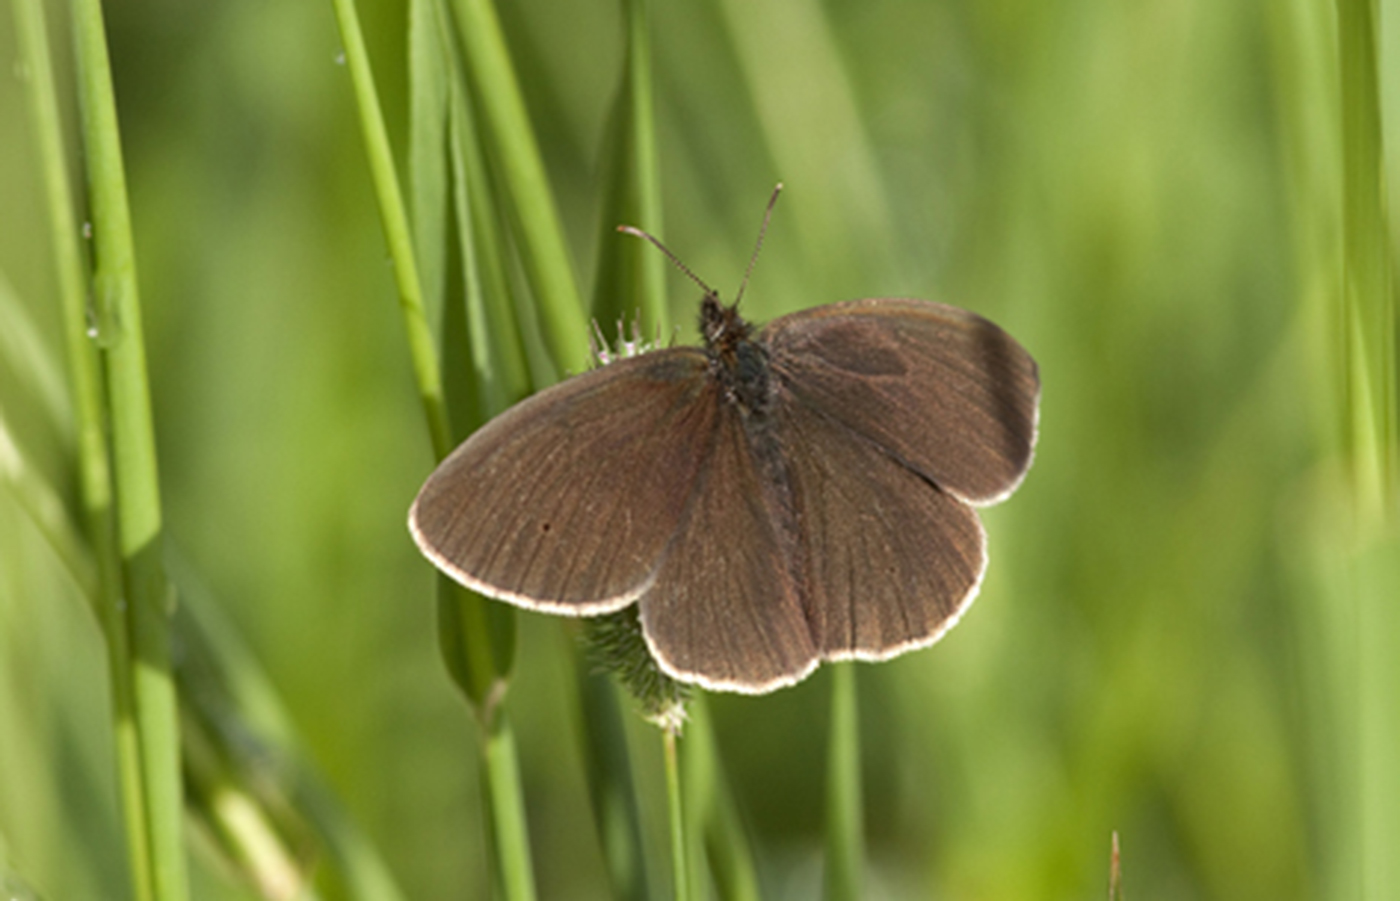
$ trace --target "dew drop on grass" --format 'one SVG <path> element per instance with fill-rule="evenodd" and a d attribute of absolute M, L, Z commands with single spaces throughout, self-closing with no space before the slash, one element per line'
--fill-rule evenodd
<path fill-rule="evenodd" d="M 117 288 L 111 283 L 104 285 L 100 278 L 96 289 L 100 295 L 87 307 L 87 336 L 101 348 L 106 349 L 115 345 L 120 337 L 120 324 L 116 309 L 115 296 Z"/>

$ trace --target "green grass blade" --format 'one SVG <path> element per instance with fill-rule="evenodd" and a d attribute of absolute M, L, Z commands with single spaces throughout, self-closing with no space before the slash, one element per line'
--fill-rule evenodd
<path fill-rule="evenodd" d="M 519 772 L 512 732 L 499 708 L 514 647 L 514 613 L 481 599 L 439 576 L 439 642 L 448 670 L 471 702 L 483 731 L 482 777 L 486 791 L 489 830 L 503 890 L 512 901 L 535 897 Z M 436 458 L 441 459 L 451 450 L 453 434 L 432 332 L 426 320 L 414 253 L 363 37 L 352 0 L 334 0 L 353 80 L 387 239 L 396 264 L 400 297 Z M 410 31 L 420 37 L 416 50 L 428 53 L 429 31 L 428 10 L 417 9 Z M 419 178 L 426 194 L 440 187 L 427 172 Z M 429 97 L 418 106 L 425 115 L 435 115 Z M 451 306 L 444 296 L 442 309 L 447 320 Z M 436 171 L 437 161 L 422 160 Z M 425 203 L 437 204 L 435 197 L 425 197 Z M 438 249 L 428 256 L 436 260 Z M 435 85 L 430 74 L 426 84 Z M 438 41 L 439 53 L 446 47 Z"/>
<path fill-rule="evenodd" d="M 72 11 L 78 69 L 81 121 L 93 234 L 93 293 L 106 390 L 117 541 L 132 658 L 131 693 L 140 758 L 151 869 L 152 896 L 160 901 L 178 901 L 189 896 L 183 840 L 178 711 L 170 664 L 169 621 L 170 596 L 161 558 L 162 516 L 140 305 L 126 184 L 100 0 L 74 0 Z"/>
<path fill-rule="evenodd" d="M 0 407 L 0 478 L 39 532 L 49 544 L 71 577 L 90 601 L 96 614 L 100 617 L 97 574 L 85 542 L 77 526 L 71 519 L 59 494 L 29 462 L 28 458 L 15 439 L 3 411 Z"/>
<path fill-rule="evenodd" d="M 444 232 L 443 240 L 456 239 L 455 254 L 443 252 L 457 267 L 450 282 L 462 297 L 445 300 L 440 327 L 443 359 L 447 362 L 445 386 L 455 440 L 463 439 L 490 417 L 529 392 L 529 378 L 494 239 L 496 230 L 487 213 L 477 218 L 478 185 L 473 185 L 475 142 L 461 87 L 461 69 L 441 2 L 434 2 L 424 16 L 430 14 L 434 40 L 430 49 L 425 40 L 421 51 L 436 53 L 443 74 L 446 127 L 441 151 L 445 170 L 450 229 Z M 442 577 L 439 581 L 439 643 L 449 670 L 473 706 L 487 734 L 496 709 L 503 698 L 515 651 L 515 611 L 506 605 L 491 602 Z M 483 287 L 484 278 L 490 282 L 490 291 Z"/>
<path fill-rule="evenodd" d="M 0 360 L 16 380 L 21 391 L 37 400 L 48 423 L 67 441 L 72 439 L 72 406 L 60 368 L 8 279 L 0 272 Z M 34 0 L 16 5 L 16 9 L 33 4 Z"/>
<path fill-rule="evenodd" d="M 607 675 L 588 671 L 588 666 L 580 661 L 576 681 L 579 691 L 578 724 L 592 811 L 610 880 L 612 896 L 620 901 L 644 901 L 651 897 L 637 793 L 632 774 L 632 765 L 615 684 Z"/>
<path fill-rule="evenodd" d="M 1396 301 L 1394 296 L 1385 171 L 1376 7 L 1372 0 L 1337 0 L 1337 28 L 1340 71 L 1343 174 L 1343 287 L 1341 299 L 1344 335 L 1345 436 L 1356 524 L 1355 544 L 1346 579 L 1355 605 L 1355 661 L 1341 664 L 1355 680 L 1356 692 L 1346 690 L 1341 699 L 1345 716 L 1353 720 L 1356 778 L 1351 788 L 1357 841 L 1344 860 L 1356 855 L 1362 896 L 1391 897 L 1400 891 L 1400 867 L 1395 864 L 1393 850 L 1400 837 L 1400 772 L 1394 764 L 1394 746 L 1400 739 L 1400 672 L 1394 662 L 1394 649 L 1400 642 L 1400 620 L 1393 603 L 1400 580 L 1400 430 L 1397 426 Z"/>
<path fill-rule="evenodd" d="M 439 362 L 423 303 L 423 295 L 406 213 L 367 51 L 353 0 L 333 0 L 356 97 L 363 137 L 368 155 L 383 228 L 393 261 L 399 300 L 404 319 L 417 385 L 427 421 L 435 458 L 441 460 L 452 449 L 451 432 L 443 392 Z"/>
<path fill-rule="evenodd" d="M 78 477 L 86 528 L 96 560 L 96 613 L 106 639 L 113 734 L 128 864 L 134 896 L 140 901 L 154 897 L 153 861 L 149 838 L 151 830 L 137 726 L 129 635 L 123 610 L 120 560 L 117 547 L 112 480 L 106 437 L 103 382 L 98 351 L 89 334 L 86 277 L 76 217 L 45 22 L 39 0 L 18 0 L 14 7 L 24 57 L 29 63 L 31 112 L 43 174 L 63 318 L 75 418 Z"/>
<path fill-rule="evenodd" d="M 505 238 L 492 197 L 486 165 L 481 150 L 474 114 L 460 78 L 452 89 L 449 112 L 451 169 L 453 174 L 453 212 L 459 238 L 465 303 L 465 322 L 471 368 L 475 377 L 482 420 L 497 415 L 530 393 L 532 385 L 524 344 L 508 277 Z M 468 423 L 473 430 L 481 421 Z"/>
<path fill-rule="evenodd" d="M 673 892 L 674 901 L 688 901 L 691 895 L 689 856 L 689 849 L 686 837 L 684 804 L 677 748 L 678 737 L 676 729 L 662 728 L 663 749 L 668 806 L 668 824 L 670 840 Z"/>
<path fill-rule="evenodd" d="M 862 897 L 864 855 L 862 817 L 863 813 L 860 766 L 859 722 L 857 704 L 855 663 L 844 662 L 831 665 L 831 718 L 828 750 L 825 895 L 828 901 L 853 901 Z"/>
<path fill-rule="evenodd" d="M 489 151 L 488 156 L 504 196 L 524 270 L 538 308 L 544 341 L 560 373 L 578 373 L 590 367 L 586 322 L 564 234 L 496 12 L 488 0 L 452 0 L 456 30 L 464 50 L 464 60 L 472 88 L 472 98 Z"/>
<path fill-rule="evenodd" d="M 741 0 L 722 0 L 718 4 L 758 115 L 757 121 L 776 171 L 774 180 L 788 185 L 783 200 L 785 216 L 801 239 L 805 257 L 822 276 L 811 287 L 829 284 L 843 293 L 823 299 L 836 300 L 860 290 L 867 272 L 888 273 L 896 267 L 895 238 L 890 232 L 891 206 L 862 114 L 857 92 L 847 71 L 836 29 L 819 0 L 801 0 L 779 4 L 746 3 Z M 839 267 L 838 259 L 860 262 Z"/>
<path fill-rule="evenodd" d="M 446 153 L 449 80 L 435 0 L 410 0 L 408 39 L 409 113 L 408 170 L 410 189 L 413 243 L 420 279 L 424 315 L 431 330 L 441 325 L 447 287 L 449 204 L 450 191 L 448 162 Z"/>
<path fill-rule="evenodd" d="M 440 4 L 432 0 L 414 0 L 409 9 L 410 101 L 410 180 L 413 187 L 417 256 L 424 266 L 425 311 L 430 314 L 429 326 L 436 332 L 444 401 L 449 421 L 450 443 L 460 441 L 483 421 L 481 391 L 470 360 L 464 303 L 448 299 L 449 285 L 454 295 L 464 279 L 451 279 L 453 221 L 457 209 L 451 107 L 453 67 L 441 23 Z M 488 602 L 439 574 L 437 582 L 439 648 L 448 671 L 482 723 L 488 723 L 503 693 L 514 650 L 514 612 Z M 460 245 L 470 271 L 472 255 L 469 231 Z"/>
<path fill-rule="evenodd" d="M 621 84 L 614 105 L 606 159 L 611 170 L 601 212 L 592 312 L 606 338 L 613 339 L 612 329 L 636 325 L 647 340 L 665 340 L 670 332 L 670 319 L 666 302 L 664 257 L 644 242 L 616 233 L 617 225 L 632 225 L 659 237 L 662 233 L 662 213 L 655 131 L 651 47 L 646 0 L 628 0 L 624 4 L 627 33 L 627 52 Z"/>
<path fill-rule="evenodd" d="M 1121 882 L 1121 860 L 1118 834 L 1116 830 L 1112 834 L 1111 847 L 1108 901 L 1123 901 L 1123 894 Z"/>
<path fill-rule="evenodd" d="M 721 901 L 757 901 L 761 896 L 752 847 L 720 758 L 705 696 L 699 693 L 692 702 L 686 728 L 685 758 L 686 797 L 690 798 L 693 813 L 689 820 L 699 829 L 716 892 Z"/>
<path fill-rule="evenodd" d="M 226 865 L 239 874 L 265 898 L 312 899 L 308 862 L 299 859 L 294 849 L 306 846 L 288 834 L 284 822 L 288 816 L 276 817 L 277 808 L 266 805 L 252 786 L 242 780 L 236 769 L 223 755 L 216 736 L 200 717 L 185 706 L 183 713 L 182 743 L 185 756 L 185 777 L 192 819 L 200 824 Z"/>
<path fill-rule="evenodd" d="M 380 853 L 351 818 L 313 765 L 278 689 L 200 577 L 178 554 L 171 559 L 171 570 L 182 586 L 182 604 L 173 623 L 184 654 L 179 671 L 186 725 L 199 733 L 206 755 L 205 777 L 191 776 L 191 780 L 221 789 L 230 800 L 235 817 L 222 817 L 241 845 L 260 852 L 255 859 L 271 861 L 270 874 L 290 884 L 288 862 L 305 855 L 305 832 L 314 835 L 346 897 L 360 901 L 398 901 L 404 896 Z M 288 848 L 267 847 L 267 842 L 275 837 Z M 248 834 L 238 829 L 245 820 L 251 822 Z"/>
<path fill-rule="evenodd" d="M 1343 187 L 1344 324 L 1347 433 L 1356 497 L 1364 517 L 1394 521 L 1398 470 L 1400 466 L 1400 433 L 1397 429 L 1396 313 L 1392 285 L 1389 234 L 1384 192 L 1382 132 L 1374 0 L 1337 0 L 1342 99 Z"/>
<path fill-rule="evenodd" d="M 498 824 L 492 839 L 498 843 L 493 858 L 493 877 L 502 897 L 510 901 L 533 901 L 536 895 L 530 849 L 513 730 L 503 712 L 494 718 L 484 740 L 483 795 L 489 805 L 491 822 Z"/>
<path fill-rule="evenodd" d="M 456 435 L 464 436 L 529 392 L 530 383 L 519 332 L 512 307 L 471 125 L 470 114 L 462 90 L 455 82 L 449 89 L 448 142 L 452 219 L 456 226 L 463 301 L 449 303 L 444 321 L 444 358 L 458 363 L 452 368 L 461 380 L 449 380 L 448 393 Z M 474 705 L 488 735 L 496 708 L 503 696 L 514 657 L 516 614 L 509 606 L 485 599 L 447 580 L 440 581 L 439 620 L 448 667 Z M 450 41 L 444 33 L 441 47 L 450 49 Z M 497 822 L 497 830 L 509 824 Z"/>

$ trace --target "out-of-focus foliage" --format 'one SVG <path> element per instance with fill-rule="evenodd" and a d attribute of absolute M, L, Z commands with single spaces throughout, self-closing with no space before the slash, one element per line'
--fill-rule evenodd
<path fill-rule="evenodd" d="M 667 244 L 725 294 L 738 284 L 771 185 L 787 183 L 744 306 L 751 319 L 854 296 L 905 295 L 945 300 L 988 314 L 1038 358 L 1045 390 L 1037 462 L 1015 499 L 986 514 L 993 561 L 979 602 L 940 646 L 859 671 L 872 898 L 1097 898 L 1107 885 L 1109 833 L 1120 831 L 1126 897 L 1300 900 L 1336 889 L 1338 794 L 1354 789 L 1338 680 L 1376 675 L 1340 669 L 1329 614 L 1347 593 L 1400 582 L 1382 558 L 1353 586 L 1338 584 L 1332 302 L 1337 276 L 1338 165 L 1330 3 L 1163 1 L 714 2 L 653 7 L 657 116 Z M 473 897 L 485 888 L 472 728 L 441 669 L 434 636 L 433 577 L 402 524 L 430 461 L 330 3 L 213 3 L 108 5 L 109 29 L 138 246 L 168 531 L 267 667 L 315 761 L 413 898 Z M 74 583 L 11 493 L 0 489 L 0 844 L 9 867 L 49 898 L 125 897 L 100 638 Z M 598 154 L 620 69 L 621 13 L 611 0 L 520 0 L 499 5 L 579 267 L 594 259 L 597 230 Z M 720 749 L 756 846 L 767 898 L 810 898 L 819 882 L 827 681 L 823 675 L 765 698 L 715 697 L 709 706 Z M 561 623 L 526 614 L 511 695 L 542 898 L 601 898 L 607 892 L 572 724 Z M 44 214 L 7 9 L 0 24 L 0 268 L 35 327 L 32 350 L 64 372 Z M 0 358 L 0 414 L 25 459 L 71 496 L 71 434 L 8 348 Z M 360 3 L 399 152 L 406 117 L 403 4 Z M 643 740 L 633 748 L 653 857 L 665 858 L 659 749 Z M 196 855 L 196 898 L 242 898 L 248 890 Z M 691 342 L 695 289 L 673 277 L 671 313 Z"/>

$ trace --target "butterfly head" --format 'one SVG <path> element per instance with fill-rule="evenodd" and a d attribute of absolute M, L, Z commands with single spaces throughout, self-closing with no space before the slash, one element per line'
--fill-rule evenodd
<path fill-rule="evenodd" d="M 720 300 L 716 292 L 708 290 L 701 301 L 700 316 L 700 331 L 707 350 L 713 355 L 724 357 L 731 356 L 739 342 L 748 339 L 752 330 L 750 325 L 738 314 L 737 304 L 727 306 Z"/>

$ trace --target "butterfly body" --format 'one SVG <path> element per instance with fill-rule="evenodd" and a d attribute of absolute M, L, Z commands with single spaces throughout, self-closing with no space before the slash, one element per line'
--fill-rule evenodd
<path fill-rule="evenodd" d="M 700 305 L 703 348 L 674 347 L 620 360 L 532 396 L 486 425 L 443 462 L 416 499 L 409 522 L 419 546 L 441 568 L 470 588 L 526 608 L 573 615 L 598 615 L 639 603 L 643 631 L 660 667 L 673 677 L 717 689 L 756 693 L 798 681 L 824 659 L 882 659 L 933 642 L 956 621 L 977 591 L 986 563 L 985 536 L 972 505 L 994 503 L 1012 492 L 1030 466 L 1040 386 L 1034 362 L 1021 346 L 986 319 L 953 307 L 914 300 L 866 299 L 801 311 L 756 330 L 709 291 Z"/>

